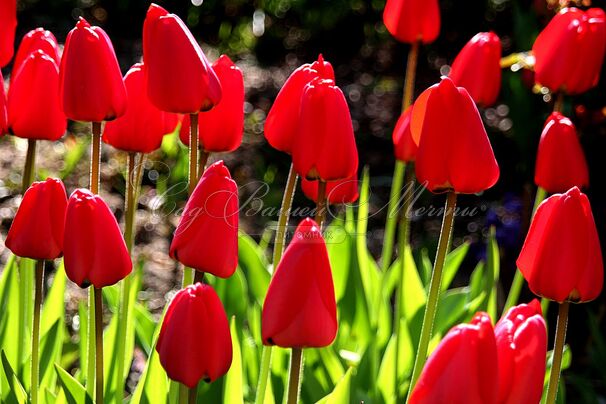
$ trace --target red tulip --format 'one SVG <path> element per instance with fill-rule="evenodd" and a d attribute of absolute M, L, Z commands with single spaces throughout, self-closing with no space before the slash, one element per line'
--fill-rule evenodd
<path fill-rule="evenodd" d="M 535 59 L 534 69 L 536 82 L 554 91 L 564 91 L 570 94 L 576 94 L 584 92 L 598 84 L 606 47 L 606 16 L 603 10 L 598 8 L 592 8 L 585 11 L 573 7 L 563 9 L 553 18 L 536 39 L 532 49 Z"/>
<path fill-rule="evenodd" d="M 291 154 L 299 126 L 299 116 L 301 105 L 301 101 L 306 85 L 316 78 L 330 79 L 334 81 L 334 72 L 331 64 L 323 59 L 322 55 L 319 55 L 318 60 L 311 64 L 305 64 L 296 69 L 289 77 L 278 94 L 268 114 L 265 122 L 264 131 L 265 137 L 272 147 L 278 150 Z"/>
<path fill-rule="evenodd" d="M 558 302 L 566 301 L 581 302 L 594 300 L 601 293 L 603 281 L 603 265 L 601 249 L 596 228 L 588 198 L 575 186 L 564 194 L 555 194 L 542 202 L 535 214 L 523 247 L 517 262 L 518 267 L 528 282 L 530 289 L 536 294 Z"/>
<path fill-rule="evenodd" d="M 589 186 L 589 177 L 588 168 L 574 124 L 566 117 L 558 112 L 554 112 L 550 115 L 545 124 L 539 144 L 535 172 L 535 183 L 550 193 L 558 193 L 565 192 L 574 186 L 581 188 Z"/>
<path fill-rule="evenodd" d="M 165 112 L 158 109 L 149 101 L 146 92 L 143 64 L 138 63 L 132 66 L 124 78 L 124 83 L 127 91 L 128 105 L 125 115 L 105 125 L 104 132 L 102 138 L 104 142 L 118 149 L 129 152 L 148 153 L 160 148 L 164 135 L 174 131 L 178 122 L 178 115 Z"/>
<path fill-rule="evenodd" d="M 7 100 L 4 88 L 4 79 L 0 70 L 0 136 L 1 136 L 7 133 L 8 129 L 7 104 Z"/>
<path fill-rule="evenodd" d="M 465 88 L 477 104 L 484 106 L 491 106 L 496 100 L 500 90 L 501 80 L 501 68 L 500 64 L 501 54 L 501 45 L 499 37 L 494 32 L 482 32 L 475 35 L 463 48 L 454 60 L 449 76 L 457 86 Z"/>
<path fill-rule="evenodd" d="M 497 404 L 498 371 L 496 342 L 490 319 L 487 313 L 477 313 L 470 324 L 461 324 L 451 329 L 430 356 L 412 392 L 409 400 L 409 404 L 426 403 L 434 403 Z"/>
<path fill-rule="evenodd" d="M 411 129 L 410 127 L 413 107 L 411 106 L 404 111 L 399 118 L 394 129 L 393 134 L 394 151 L 396 159 L 406 162 L 415 161 L 418 147 L 412 137 Z"/>
<path fill-rule="evenodd" d="M 330 204 L 345 204 L 354 202 L 359 198 L 358 187 L 358 181 L 357 174 L 349 178 L 342 180 L 328 182 L 326 188 L 326 196 Z M 303 178 L 301 184 L 302 190 L 307 198 L 317 203 L 318 189 L 318 181 L 311 181 Z"/>
<path fill-rule="evenodd" d="M 336 302 L 331 269 L 325 242 L 318 225 L 311 219 L 307 218 L 300 223 L 295 232 L 293 239 L 287 248 L 275 271 L 264 302 L 262 314 L 262 336 L 264 344 L 285 347 L 322 347 L 330 345 L 336 337 L 337 329 Z"/>
<path fill-rule="evenodd" d="M 358 166 L 358 156 L 349 109 L 342 91 L 330 80 L 318 78 L 307 84 L 302 96 L 298 126 L 298 131 L 293 143 L 292 156 L 294 166 L 299 175 L 308 179 L 321 179 L 325 181 L 333 181 L 347 178 L 356 174 Z"/>
<path fill-rule="evenodd" d="M 411 132 L 418 147 L 415 169 L 418 180 L 432 192 L 452 191 L 469 194 L 481 192 L 493 186 L 499 178 L 499 169 L 477 108 L 467 91 L 463 88 L 455 86 L 451 79 L 443 78 L 441 82 L 431 87 L 421 94 L 413 107 Z"/>
<path fill-rule="evenodd" d="M 534 404 L 539 403 L 542 395 L 545 372 L 545 361 L 547 349 L 547 332 L 539 301 L 535 299 L 530 304 L 521 304 L 510 309 L 495 326 L 495 334 L 498 358 L 499 374 L 498 402 L 502 404 Z"/>
<path fill-rule="evenodd" d="M 15 32 L 17 25 L 17 0 L 2 0 L 0 3 L 0 67 L 6 66 L 10 61 L 14 52 L 14 44 Z"/>
<path fill-rule="evenodd" d="M 152 103 L 161 110 L 177 113 L 193 113 L 209 110 L 220 101 L 222 92 L 220 82 L 201 49 L 189 30 L 178 16 L 169 13 L 161 7 L 152 3 L 149 8 L 145 19 L 143 31 L 143 51 L 146 69 L 148 95 Z"/>
<path fill-rule="evenodd" d="M 60 86 L 64 112 L 69 119 L 80 121 L 93 122 L 108 121 L 124 115 L 127 105 L 127 97 L 119 67 L 113 47 L 109 38 L 103 29 L 99 27 L 92 27 L 85 19 L 80 18 L 75 28 L 68 33 L 61 62 L 60 77 Z"/>
<path fill-rule="evenodd" d="M 387 0 L 384 11 L 383 18 L 384 23 L 389 32 L 400 42 L 413 43 L 421 40 L 425 44 L 433 42 L 438 37 L 440 30 L 440 12 L 437 0 Z"/>
<path fill-rule="evenodd" d="M 54 59 L 40 50 L 33 52 L 24 60 L 16 74 L 9 90 L 8 99 L 8 123 L 10 132 L 16 136 L 23 138 L 55 141 L 62 137 L 67 127 L 67 118 L 60 107 L 59 86 L 59 69 Z"/>
<path fill-rule="evenodd" d="M 223 278 L 231 276 L 237 267 L 238 257 L 238 192 L 236 183 L 232 180 L 229 171 L 222 161 L 218 161 L 207 168 L 188 201 L 176 229 L 170 248 L 170 256 L 188 267 Z"/>
<path fill-rule="evenodd" d="M 226 55 L 222 55 L 212 66 L 220 82 L 223 92 L 223 96 L 220 102 L 211 110 L 199 114 L 199 129 L 200 147 L 209 152 L 225 152 L 232 151 L 238 148 L 242 141 L 244 121 L 244 84 L 242 72 Z M 189 147 L 190 120 L 189 115 L 185 115 L 183 119 L 180 134 L 180 140 Z"/>
<path fill-rule="evenodd" d="M 128 275 L 132 269 L 132 262 L 120 229 L 116 220 L 109 207 L 99 195 L 93 195 L 88 189 L 76 189 L 69 198 L 65 220 L 64 255 L 64 263 L 67 277 L 82 288 L 92 285 L 97 288 L 113 285 Z"/>
<path fill-rule="evenodd" d="M 62 182 L 57 179 L 48 178 L 46 181 L 34 182 L 27 190 L 18 209 L 4 244 L 17 256 L 40 260 L 51 260 L 61 256 L 63 249 L 64 228 L 67 203 L 66 191 Z"/>
<path fill-rule="evenodd" d="M 38 28 L 28 32 L 21 41 L 13 65 L 13 72 L 17 72 L 22 64 L 31 53 L 40 50 L 52 58 L 59 67 L 61 58 L 59 52 L 59 47 L 56 38 L 51 32 L 42 28 Z M 11 75 L 11 82 L 12 84 L 15 75 L 17 74 Z"/>
<path fill-rule="evenodd" d="M 177 293 L 171 302 L 165 314 L 156 347 L 161 363 L 167 374 L 171 379 L 184 384 L 190 388 L 195 387 L 202 379 L 210 383 L 225 374 L 229 370 L 232 360 L 232 341 L 227 316 L 219 298 L 211 286 L 200 283 L 196 283 L 185 288 Z"/>

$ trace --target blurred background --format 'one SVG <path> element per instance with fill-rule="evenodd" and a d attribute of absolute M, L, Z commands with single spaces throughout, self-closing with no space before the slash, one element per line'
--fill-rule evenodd
<path fill-rule="evenodd" d="M 407 46 L 396 42 L 385 29 L 381 18 L 385 0 L 182 0 L 156 2 L 179 16 L 187 23 L 212 62 L 223 52 L 232 58 L 244 73 L 246 91 L 244 144 L 234 153 L 211 156 L 211 161 L 224 158 L 240 188 L 241 202 L 255 211 L 261 206 L 274 208 L 274 214 L 248 214 L 245 208 L 241 216 L 241 228 L 265 245 L 273 238 L 269 227 L 276 221 L 290 160 L 289 156 L 272 149 L 263 138 L 263 121 L 281 85 L 292 71 L 301 64 L 314 61 L 320 52 L 334 65 L 337 84 L 343 89 L 351 110 L 362 165 L 369 166 L 371 178 L 371 202 L 368 241 L 372 254 L 380 255 L 385 215 L 394 163 L 391 133 L 400 112 Z M 478 207 L 479 215 L 457 219 L 452 246 L 467 242 L 473 246 L 454 284 L 464 285 L 477 262 L 483 258 L 489 226 L 495 226 L 501 253 L 501 282 L 503 303 L 515 269 L 515 262 L 528 227 L 535 191 L 533 180 L 536 149 L 543 124 L 552 108 L 551 95 L 533 92 L 533 72 L 504 70 L 501 94 L 495 107 L 481 111 L 502 173 L 497 186 L 480 196 L 469 195 L 459 198 L 460 207 Z M 186 197 L 187 151 L 175 135 L 167 136 L 161 150 L 147 157 L 137 219 L 136 252 L 146 269 L 144 301 L 158 314 L 174 289 L 180 285 L 180 270 L 167 254 L 171 236 L 178 219 L 173 213 L 183 206 Z M 437 42 L 421 48 L 417 78 L 416 95 L 447 73 L 456 54 L 472 36 L 481 31 L 495 31 L 502 40 L 503 54 L 529 50 L 536 36 L 555 13 L 545 0 L 469 0 L 464 2 L 440 1 L 442 28 Z M 142 56 L 141 31 L 149 0 L 19 0 L 17 40 L 30 30 L 40 26 L 52 31 L 61 44 L 79 16 L 103 27 L 112 39 L 123 73 Z M 596 301 L 572 307 L 568 338 L 573 354 L 572 368 L 564 373 L 568 397 L 588 403 L 604 402 L 606 395 L 606 293 Z M 590 188 L 586 190 L 591 202 L 604 249 L 606 237 L 606 172 L 602 158 L 606 151 L 606 113 L 605 82 L 603 78 L 598 87 L 580 96 L 566 98 L 564 111 L 578 127 L 590 169 Z M 58 143 L 41 142 L 38 157 L 38 178 L 50 175 L 64 177 L 69 191 L 88 184 L 88 127 L 71 122 L 68 134 Z M 21 175 L 27 142 L 7 135 L 0 142 L 0 230 L 4 239 L 20 200 Z M 101 192 L 121 219 L 123 205 L 125 155 L 104 144 Z M 434 255 L 441 219 L 423 216 L 412 219 L 412 243 L 417 258 Z M 416 206 L 442 206 L 444 197 L 423 192 Z M 68 299 L 68 311 L 74 316 L 83 292 L 74 287 Z M 300 191 L 295 199 L 295 207 L 313 207 Z M 606 0 L 592 1 L 590 6 L 605 7 Z M 525 288 L 522 301 L 532 299 L 532 294 Z M 2 244 L 1 259 L 5 261 L 9 253 Z M 556 311 L 553 307 L 549 324 L 554 327 Z M 6 80 L 10 74 L 10 65 L 2 71 Z M 260 181 L 270 185 L 259 193 Z"/>

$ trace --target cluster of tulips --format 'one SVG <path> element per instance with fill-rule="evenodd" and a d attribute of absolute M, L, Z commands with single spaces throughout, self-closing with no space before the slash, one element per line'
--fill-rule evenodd
<path fill-rule="evenodd" d="M 579 189 L 588 186 L 588 170 L 573 122 L 560 112 L 563 94 L 581 94 L 597 84 L 606 45 L 606 18 L 602 10 L 567 8 L 560 11 L 538 37 L 531 51 L 502 58 L 500 40 L 494 33 L 479 33 L 468 42 L 454 61 L 449 75 L 414 98 L 414 79 L 420 45 L 434 41 L 441 31 L 438 0 L 387 0 L 384 15 L 385 26 L 396 39 L 410 44 L 402 112 L 393 134 L 396 162 L 381 261 L 382 270 L 392 264 L 395 232 L 399 225 L 398 255 L 409 248 L 409 197 L 400 208 L 402 184 L 414 174 L 419 182 L 432 193 L 447 193 L 443 221 L 410 384 L 409 403 L 537 403 L 542 396 L 548 334 L 539 300 L 517 305 L 523 278 L 535 294 L 561 304 L 547 402 L 552 404 L 556 396 L 569 304 L 590 301 L 600 294 L 603 282 L 602 255 L 589 201 Z M 234 151 L 242 142 L 244 90 L 242 73 L 225 54 L 211 65 L 181 18 L 152 3 L 143 26 L 143 62 L 135 64 L 122 79 L 110 39 L 100 27 L 94 27 L 81 18 L 68 36 L 61 56 L 55 36 L 40 27 L 24 36 L 14 61 L 7 98 L 0 87 L 0 130 L 30 141 L 24 174 L 24 195 L 4 244 L 17 256 L 37 260 L 32 355 L 31 401 L 37 404 L 39 323 L 44 262 L 63 256 L 67 277 L 82 288 L 90 287 L 89 360 L 96 362 L 96 372 L 87 378 L 98 404 L 103 402 L 102 288 L 122 281 L 120 321 L 129 321 L 124 305 L 129 296 L 134 218 L 143 157 L 160 147 L 163 136 L 180 128 L 180 138 L 189 148 L 189 196 L 170 246 L 170 256 L 185 266 L 183 284 L 167 308 L 155 348 L 168 377 L 182 384 L 181 401 L 195 400 L 199 381 L 213 382 L 229 370 L 232 360 L 232 339 L 228 320 L 219 296 L 204 280 L 205 272 L 224 279 L 233 275 L 238 263 L 238 188 L 222 160 L 206 167 L 209 153 Z M 297 403 L 304 349 L 330 346 L 339 329 L 331 265 L 322 231 L 329 204 L 351 203 L 358 199 L 358 155 L 347 101 L 336 83 L 332 65 L 321 57 L 294 70 L 280 91 L 265 121 L 265 140 L 293 158 L 274 242 L 273 275 L 263 306 L 261 321 L 262 358 L 256 402 L 265 401 L 273 345 L 292 349 L 287 403 Z M 469 324 L 455 325 L 428 357 L 428 349 L 438 306 L 442 273 L 455 218 L 457 194 L 480 194 L 498 182 L 499 168 L 478 109 L 495 104 L 500 88 L 501 69 L 513 64 L 534 70 L 536 83 L 559 95 L 539 142 L 535 181 L 538 188 L 533 220 L 517 263 L 519 268 L 502 317 L 494 327 L 487 313 L 478 313 Z M 65 187 L 58 178 L 34 183 L 36 140 L 58 140 L 66 130 L 67 119 L 92 123 L 91 177 L 89 189 L 77 189 L 67 198 Z M 99 193 L 100 140 L 128 153 L 125 233 Z M 286 233 L 295 187 L 300 176 L 304 193 L 316 203 L 315 219 L 302 219 L 285 251 Z M 11 61 L 16 9 L 14 0 L 0 5 L 0 66 Z M 405 297 L 398 288 L 396 306 Z M 396 310 L 396 334 L 402 315 Z"/>

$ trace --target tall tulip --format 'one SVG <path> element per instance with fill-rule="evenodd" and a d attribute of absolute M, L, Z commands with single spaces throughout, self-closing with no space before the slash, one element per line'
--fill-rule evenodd
<path fill-rule="evenodd" d="M 440 14 L 439 5 L 437 0 L 387 0 L 383 15 L 383 21 L 388 30 L 399 42 L 412 43 L 420 41 L 426 44 L 435 41 L 440 31 Z"/>
<path fill-rule="evenodd" d="M 469 324 L 461 324 L 451 329 L 430 356 L 416 385 L 408 401 L 409 404 L 426 403 L 497 404 L 498 377 L 497 352 L 494 332 L 489 316 L 485 313 L 477 313 Z"/>
<path fill-rule="evenodd" d="M 17 24 L 17 0 L 4 0 L 0 2 L 0 67 L 6 66 L 12 58 L 14 53 L 14 41 Z"/>
<path fill-rule="evenodd" d="M 496 100 L 500 90 L 501 82 L 501 68 L 500 64 L 501 54 L 501 45 L 499 37 L 494 32 L 482 32 L 475 35 L 463 48 L 454 60 L 449 76 L 457 86 L 465 88 L 477 104 L 484 106 L 491 106 Z"/>
<path fill-rule="evenodd" d="M 226 314 L 219 298 L 211 286 L 200 283 L 196 283 L 185 288 L 177 293 L 171 302 L 164 317 L 156 346 L 160 362 L 170 378 L 183 384 L 190 388 L 194 388 L 201 380 L 212 382 L 227 373 L 231 365 L 232 359 L 232 346 L 230 330 Z"/>
<path fill-rule="evenodd" d="M 394 146 L 395 158 L 403 162 L 410 162 L 415 161 L 418 147 L 412 137 L 412 133 L 410 128 L 412 113 L 412 107 L 409 107 L 401 114 L 397 122 L 392 135 Z"/>
<path fill-rule="evenodd" d="M 494 329 L 496 341 L 498 360 L 498 402 L 502 404 L 535 404 L 539 402 L 542 396 L 545 373 L 545 361 L 547 349 L 547 331 L 545 322 L 542 316 L 540 302 L 536 299 L 528 304 L 521 304 L 512 308 L 499 320 Z"/>
<path fill-rule="evenodd" d="M 40 50 L 53 59 L 58 67 L 60 64 L 60 59 L 59 46 L 55 37 L 51 32 L 42 28 L 38 28 L 28 32 L 22 39 L 17 52 L 13 65 L 13 72 L 17 72 L 23 63 L 31 53 Z M 11 84 L 14 78 L 15 74 L 11 76 Z"/>
<path fill-rule="evenodd" d="M 575 186 L 582 188 L 589 186 L 589 176 L 587 163 L 574 124 L 566 117 L 558 112 L 554 112 L 547 119 L 540 139 L 535 170 L 535 184 L 550 193 L 562 193 Z"/>

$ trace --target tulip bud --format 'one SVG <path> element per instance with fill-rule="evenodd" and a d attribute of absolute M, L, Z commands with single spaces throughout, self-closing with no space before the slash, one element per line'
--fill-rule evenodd
<path fill-rule="evenodd" d="M 489 316 L 485 313 L 477 313 L 470 323 L 458 325 L 451 329 L 430 356 L 412 392 L 409 400 L 409 404 L 428 403 L 497 404 L 497 398 L 498 376 L 497 353 L 494 333 Z"/>
<path fill-rule="evenodd" d="M 291 241 L 277 267 L 268 289 L 262 312 L 262 336 L 264 345 L 277 345 L 283 347 L 301 348 L 308 347 L 324 347 L 330 345 L 336 337 L 337 323 L 336 302 L 331 269 L 325 242 L 318 225 L 312 219 L 306 218 L 299 224 Z"/>
<path fill-rule="evenodd" d="M 190 388 L 195 387 L 202 379 L 210 383 L 225 374 L 229 370 L 232 360 L 232 346 L 230 329 L 225 311 L 219 298 L 211 286 L 200 283 L 196 283 L 185 288 L 177 293 L 171 302 L 164 317 L 156 346 L 160 361 L 169 378 L 184 384 Z"/>
<path fill-rule="evenodd" d="M 212 66 L 221 84 L 223 95 L 219 103 L 211 110 L 199 114 L 199 131 L 200 147 L 209 152 L 228 152 L 237 149 L 242 141 L 244 118 L 244 84 L 242 72 L 226 55 L 222 55 Z M 190 121 L 190 115 L 184 115 L 180 131 L 180 140 L 189 147 Z"/>
<path fill-rule="evenodd" d="M 8 127 L 7 106 L 7 101 L 5 92 L 4 87 L 4 79 L 0 70 L 0 137 L 8 132 Z"/>
<path fill-rule="evenodd" d="M 60 84 L 63 109 L 68 118 L 76 121 L 97 122 L 112 120 L 124 114 L 126 110 L 127 102 L 126 92 L 114 50 L 109 38 L 103 29 L 99 27 L 92 27 L 85 19 L 80 18 L 75 28 L 68 33 L 61 62 L 60 77 Z"/>
<path fill-rule="evenodd" d="M 17 0 L 2 0 L 0 3 L 0 67 L 6 66 L 10 61 L 14 52 L 14 45 L 15 33 L 17 25 Z"/>
<path fill-rule="evenodd" d="M 603 281 L 603 264 L 600 244 L 589 200 L 576 186 L 575 187 L 563 194 L 555 194 L 541 203 L 534 216 L 517 264 L 533 293 L 561 303 L 566 300 L 574 302 L 584 302 L 593 300 L 601 293 Z"/>
<path fill-rule="evenodd" d="M 413 107 L 411 106 L 404 111 L 399 118 L 394 129 L 393 134 L 394 151 L 396 159 L 405 162 L 415 161 L 418 148 L 412 137 L 411 129 L 410 127 Z"/>
<path fill-rule="evenodd" d="M 454 60 L 449 76 L 456 85 L 465 88 L 476 103 L 484 107 L 491 106 L 496 100 L 500 90 L 501 82 L 501 68 L 500 64 L 501 54 L 501 45 L 499 37 L 494 32 L 482 32 L 475 35 L 463 48 Z"/>
<path fill-rule="evenodd" d="M 603 10 L 598 8 L 592 8 L 585 11 L 573 7 L 563 9 L 553 18 L 536 39 L 532 49 L 535 59 L 534 69 L 536 83 L 549 88 L 552 92 L 563 91 L 569 94 L 578 94 L 584 92 L 598 84 L 606 47 L 606 16 Z"/>
<path fill-rule="evenodd" d="M 384 23 L 387 29 L 398 41 L 412 44 L 413 42 L 421 41 L 426 44 L 433 42 L 439 34 L 440 30 L 440 12 L 437 0 L 387 0 L 384 11 L 383 18 Z"/>
<path fill-rule="evenodd" d="M 65 218 L 67 203 L 66 191 L 62 182 L 57 179 L 48 178 L 46 181 L 34 182 L 26 191 L 8 233 L 5 243 L 6 247 L 12 251 L 17 256 L 40 260 L 50 260 L 60 257 L 63 251 L 63 245 Z"/>
<path fill-rule="evenodd" d="M 151 102 L 158 108 L 164 111 L 179 113 L 193 113 L 209 110 L 220 101 L 222 93 L 220 82 L 201 49 L 189 30 L 180 18 L 174 14 L 169 14 L 164 8 L 152 3 L 149 8 L 145 20 L 143 30 L 143 49 L 148 95 Z"/>
<path fill-rule="evenodd" d="M 237 266 L 238 258 L 238 192 L 236 183 L 232 180 L 229 171 L 222 161 L 218 161 L 207 168 L 192 194 L 188 200 L 175 232 L 170 248 L 170 256 L 188 267 L 223 278 L 227 278 L 233 274 Z"/>
<path fill-rule="evenodd" d="M 499 178 L 499 168 L 476 105 L 466 90 L 455 86 L 451 79 L 443 78 L 441 82 L 424 91 L 416 101 L 413 108 L 411 130 L 414 140 L 418 146 L 415 168 L 418 181 L 434 193 L 446 191 L 469 194 L 481 192 L 493 186 Z"/>
<path fill-rule="evenodd" d="M 300 125 L 299 120 L 299 116 L 301 105 L 301 101 L 306 85 L 316 78 L 320 78 L 334 80 L 334 72 L 332 66 L 329 62 L 324 61 L 323 56 L 319 55 L 318 60 L 311 64 L 305 64 L 296 69 L 289 77 L 278 94 L 268 114 L 265 122 L 264 131 L 265 136 L 270 145 L 276 149 L 287 153 L 292 154 L 293 145 Z"/>
<path fill-rule="evenodd" d="M 330 204 L 345 204 L 354 202 L 359 198 L 358 187 L 358 181 L 357 174 L 349 178 L 342 180 L 328 182 L 326 186 L 326 196 Z M 318 189 L 318 181 L 311 181 L 303 178 L 301 184 L 303 192 L 307 198 L 317 203 Z"/>
<path fill-rule="evenodd" d="M 162 111 L 155 107 L 149 100 L 147 96 L 143 68 L 143 64 L 134 64 L 123 79 L 127 93 L 127 109 L 125 115 L 106 124 L 102 138 L 104 142 L 120 150 L 137 153 L 149 153 L 161 147 L 163 135 L 174 132 L 178 122 L 178 115 Z"/>
<path fill-rule="evenodd" d="M 59 86 L 59 69 L 54 59 L 40 50 L 31 53 L 22 63 L 14 78 L 8 94 L 8 119 L 9 131 L 16 136 L 30 139 L 55 141 L 62 137 L 67 128 L 67 118 L 60 107 Z"/>
<path fill-rule="evenodd" d="M 550 193 L 558 193 L 565 192 L 574 186 L 581 188 L 589 186 L 589 176 L 587 163 L 574 125 L 569 119 L 558 112 L 554 112 L 550 115 L 545 124 L 539 143 L 535 172 L 535 183 Z"/>
<path fill-rule="evenodd" d="M 499 379 L 498 402 L 504 404 L 538 404 L 542 396 L 545 373 L 547 345 L 547 332 L 539 301 L 535 299 L 530 304 L 521 304 L 510 309 L 495 326 L 495 334 L 499 368 L 498 373 Z"/>
<path fill-rule="evenodd" d="M 51 32 L 42 28 L 38 28 L 28 32 L 21 41 L 13 65 L 13 71 L 15 74 L 11 75 L 11 84 L 22 64 L 31 53 L 40 50 L 53 59 L 58 67 L 60 64 L 59 46 L 55 37 Z"/>
<path fill-rule="evenodd" d="M 127 276 L 132 270 L 132 262 L 120 229 L 116 220 L 110 209 L 100 196 L 92 194 L 88 189 L 77 189 L 71 195 L 68 202 L 65 220 L 64 253 L 64 263 L 67 276 L 71 281 L 84 288 L 92 284 L 96 288 L 100 288 L 114 284 Z"/>

